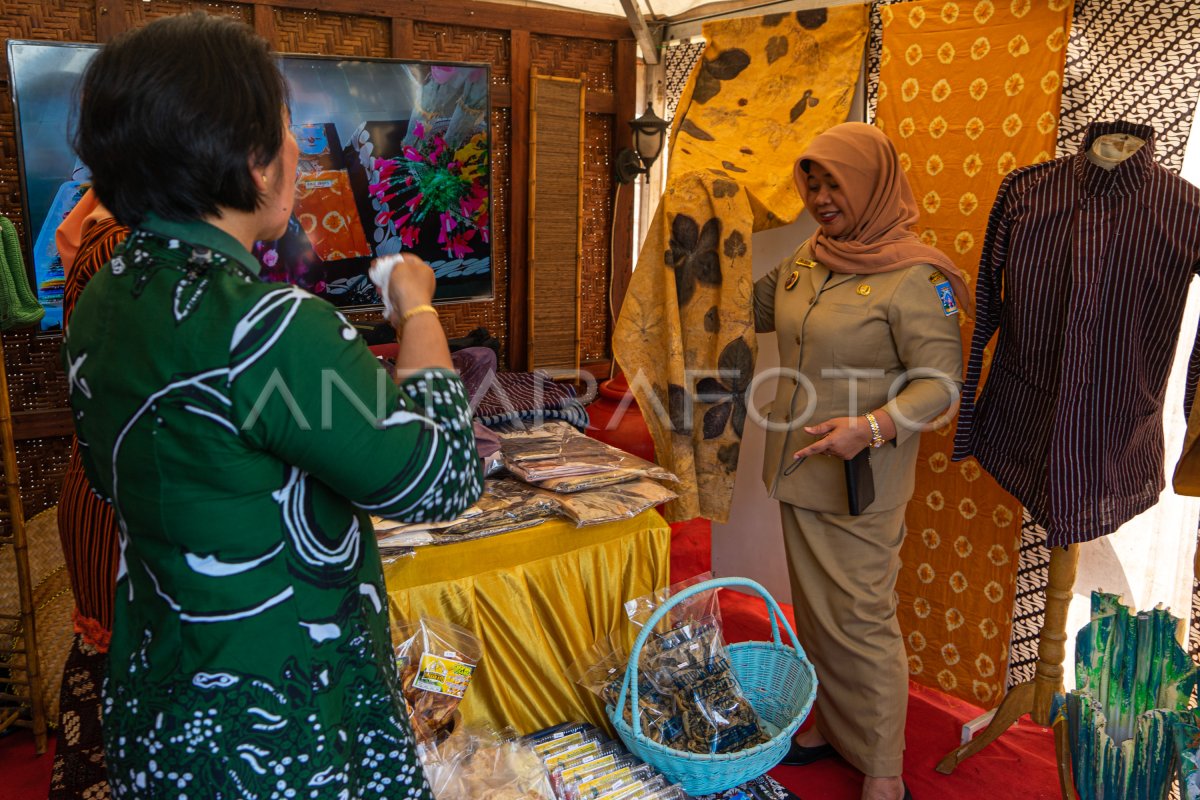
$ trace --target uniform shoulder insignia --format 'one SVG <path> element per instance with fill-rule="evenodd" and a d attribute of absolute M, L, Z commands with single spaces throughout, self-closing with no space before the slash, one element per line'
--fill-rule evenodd
<path fill-rule="evenodd" d="M 946 316 L 957 314 L 959 310 L 952 286 L 948 279 L 939 271 L 935 270 L 929 277 L 929 280 L 933 286 Z"/>

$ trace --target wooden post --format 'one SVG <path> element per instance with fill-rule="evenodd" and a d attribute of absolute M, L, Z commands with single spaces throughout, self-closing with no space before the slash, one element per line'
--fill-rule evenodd
<path fill-rule="evenodd" d="M 511 137 L 510 160 L 509 229 L 508 365 L 511 370 L 526 371 L 529 363 L 528 332 L 529 275 L 528 270 L 528 195 L 526 190 L 529 180 L 530 90 L 530 53 L 531 37 L 529 31 L 514 29 L 510 31 L 510 78 L 511 94 L 510 125 Z"/>
<path fill-rule="evenodd" d="M 47 750 L 47 722 L 43 699 L 43 680 L 41 674 L 35 627 L 35 614 L 23 511 L 19 488 L 19 475 L 13 435 L 10 400 L 2 346 L 0 341 L 0 445 L 3 449 L 4 480 L 9 509 L 10 534 L 6 538 L 12 543 L 18 585 L 20 626 L 22 630 L 25 661 L 25 680 L 28 691 L 36 753 L 41 754 Z"/>
<path fill-rule="evenodd" d="M 411 59 L 415 57 L 413 41 L 414 41 L 414 23 L 412 19 L 397 17 L 392 17 L 391 22 L 392 39 L 391 46 L 391 54 L 393 58 L 402 59 Z"/>
<path fill-rule="evenodd" d="M 1045 615 L 1038 648 L 1039 657 L 1033 681 L 1020 684 L 1007 693 L 987 728 L 972 740 L 948 754 L 936 767 L 938 772 L 949 775 L 962 761 L 980 751 L 1003 733 L 1024 714 L 1030 713 L 1035 723 L 1045 726 L 1050 724 L 1050 708 L 1054 695 L 1063 691 L 1062 675 L 1065 652 L 1067 614 L 1078 567 L 1079 546 L 1052 547 L 1046 591 Z"/>
<path fill-rule="evenodd" d="M 272 49 L 279 50 L 275 22 L 275 9 L 270 5 L 256 3 L 253 7 L 253 22 L 256 33 L 268 42 Z"/>
<path fill-rule="evenodd" d="M 126 0 L 96 0 L 95 7 L 96 33 L 98 41 L 102 43 L 108 42 L 127 29 L 128 25 L 126 14 Z"/>
<path fill-rule="evenodd" d="M 637 80 L 636 46 L 633 40 L 618 40 L 615 46 L 615 107 L 613 148 L 613 161 L 620 150 L 632 148 L 632 130 L 627 123 L 638 115 L 636 102 Z M 631 185 L 617 191 L 612 212 L 615 222 L 612 245 L 611 280 L 612 319 L 615 323 L 632 274 L 634 254 L 629 249 L 633 228 L 633 186 Z"/>

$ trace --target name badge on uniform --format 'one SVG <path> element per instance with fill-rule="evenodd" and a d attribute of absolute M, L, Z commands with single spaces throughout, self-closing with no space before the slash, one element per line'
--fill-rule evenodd
<path fill-rule="evenodd" d="M 791 272 L 785 283 L 784 289 L 789 291 L 793 289 L 798 282 L 800 274 L 798 270 Z"/>
<path fill-rule="evenodd" d="M 959 308 L 952 287 L 948 279 L 939 271 L 935 271 L 929 276 L 929 280 L 937 293 L 945 315 L 949 316 L 959 313 Z"/>
<path fill-rule="evenodd" d="M 799 257 L 794 260 L 794 266 L 803 267 L 808 269 L 812 269 L 817 266 L 817 262 Z"/>

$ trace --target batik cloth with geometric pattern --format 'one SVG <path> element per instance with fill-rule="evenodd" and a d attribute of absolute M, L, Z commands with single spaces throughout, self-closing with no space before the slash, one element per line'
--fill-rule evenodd
<path fill-rule="evenodd" d="M 815 136 L 847 118 L 861 62 L 866 20 L 865 6 L 845 6 L 720 21 L 703 26 L 707 47 L 680 100 L 672 131 L 667 189 L 648 229 L 614 334 L 614 352 L 650 429 L 659 463 L 680 477 L 679 499 L 667 505 L 666 516 L 674 521 L 701 516 L 724 523 L 728 518 L 757 349 L 751 310 L 751 233 L 794 221 L 804 207 L 793 180 L 792 165 Z"/>
<path fill-rule="evenodd" d="M 990 204 L 1003 177 L 1019 165 L 1049 160 L 1054 152 L 1063 62 L 1070 11 L 1068 0 L 920 0 L 879 7 L 883 36 L 876 122 L 893 140 L 923 211 L 918 231 L 925 242 L 946 252 L 972 280 L 977 270 Z M 905 632 L 912 678 L 985 707 L 1000 701 L 1007 662 L 1022 508 L 972 461 L 950 464 L 950 428 L 944 428 L 923 439 L 916 475 L 917 487 L 907 514 L 908 535 L 901 556 L 905 565 L 898 582 L 900 625 Z M 964 340 L 969 343 L 972 324 L 964 318 Z"/>
<path fill-rule="evenodd" d="M 481 488 L 468 401 L 460 380 L 450 371 L 427 369 L 396 386 L 345 318 L 327 303 L 293 286 L 259 282 L 257 261 L 232 237 L 204 223 L 173 223 L 152 217 L 135 230 L 78 299 L 62 350 L 76 427 L 90 484 L 117 510 L 121 552 L 103 713 L 110 784 L 115 798 L 431 798 L 416 758 L 390 641 L 387 596 L 369 514 L 417 522 L 451 518 L 476 500 Z"/>
<path fill-rule="evenodd" d="M 1176 173 L 1181 170 L 1200 93 L 1200 4 L 1192 0 L 1076 0 L 1067 49 L 1057 155 L 1070 156 L 1078 150 L 1090 122 L 1117 119 L 1153 127 L 1156 132 L 1156 158 L 1159 164 Z"/>

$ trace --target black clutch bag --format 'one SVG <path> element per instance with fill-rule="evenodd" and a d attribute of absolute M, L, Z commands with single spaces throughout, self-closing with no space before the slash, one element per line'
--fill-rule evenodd
<path fill-rule="evenodd" d="M 844 462 L 848 501 L 848 510 L 850 515 L 857 516 L 862 514 L 870 505 L 875 497 L 872 467 L 870 463 L 870 448 L 865 448 L 854 457 Z"/>

